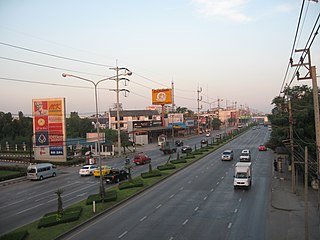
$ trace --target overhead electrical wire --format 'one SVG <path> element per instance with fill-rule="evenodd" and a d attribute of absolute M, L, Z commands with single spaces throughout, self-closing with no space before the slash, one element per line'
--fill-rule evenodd
<path fill-rule="evenodd" d="M 44 52 L 31 49 L 14 45 L 2 42 L 0 42 L 0 44 L 6 46 L 23 50 L 27 51 L 44 55 L 53 57 L 62 59 L 67 60 L 83 63 L 97 66 L 108 67 L 114 67 L 110 65 L 108 65 L 97 63 L 81 60 L 73 58 L 65 57 L 54 54 L 52 54 Z"/>
<path fill-rule="evenodd" d="M 281 87 L 279 95 L 279 97 L 281 93 L 285 83 L 288 73 L 294 51 L 299 30 L 300 26 L 300 23 L 303 11 L 305 0 L 303 0 L 302 5 L 300 11 L 298 22 L 296 29 L 295 35 L 292 48 L 290 56 L 287 67 L 283 81 Z"/>

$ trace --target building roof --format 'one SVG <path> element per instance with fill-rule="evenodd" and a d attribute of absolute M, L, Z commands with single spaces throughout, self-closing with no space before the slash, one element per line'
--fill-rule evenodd
<path fill-rule="evenodd" d="M 123 111 L 119 111 L 120 116 L 124 117 L 131 116 L 147 116 L 160 115 L 158 111 L 156 110 L 121 110 Z M 117 112 L 115 111 L 110 111 L 110 117 L 115 117 L 117 116 Z"/>

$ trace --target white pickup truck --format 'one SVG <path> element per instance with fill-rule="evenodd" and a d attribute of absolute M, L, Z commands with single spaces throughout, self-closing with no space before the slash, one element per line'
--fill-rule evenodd
<path fill-rule="evenodd" d="M 239 162 L 235 165 L 234 184 L 234 188 L 250 188 L 252 183 L 252 166 L 251 162 Z"/>

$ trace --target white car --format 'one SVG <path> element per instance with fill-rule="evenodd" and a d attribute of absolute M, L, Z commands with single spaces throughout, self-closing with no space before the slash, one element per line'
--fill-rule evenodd
<path fill-rule="evenodd" d="M 210 133 L 206 133 L 206 137 L 210 137 L 211 134 Z"/>
<path fill-rule="evenodd" d="M 94 170 L 98 168 L 96 165 L 85 165 L 79 170 L 79 174 L 82 176 L 86 176 L 93 175 Z"/>

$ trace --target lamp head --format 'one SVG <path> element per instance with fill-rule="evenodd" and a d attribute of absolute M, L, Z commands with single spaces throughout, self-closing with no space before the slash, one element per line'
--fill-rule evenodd
<path fill-rule="evenodd" d="M 68 75 L 64 73 L 63 74 L 62 72 L 62 76 L 65 77 Z"/>

